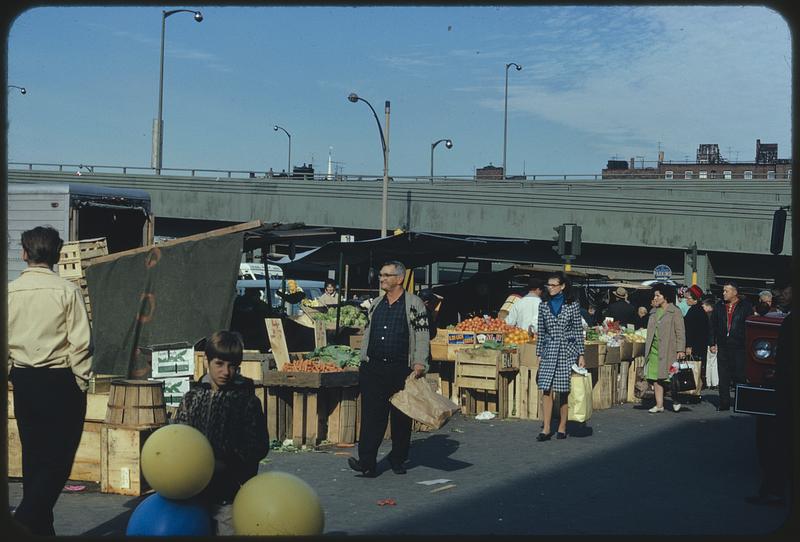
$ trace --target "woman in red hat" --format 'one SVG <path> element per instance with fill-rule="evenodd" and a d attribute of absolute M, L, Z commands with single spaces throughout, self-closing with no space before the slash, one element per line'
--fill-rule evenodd
<path fill-rule="evenodd" d="M 709 320 L 701 304 L 703 293 L 702 289 L 695 284 L 686 290 L 685 295 L 686 302 L 689 308 L 684 318 L 684 322 L 686 338 L 686 355 L 701 360 L 701 380 L 705 382 Z"/>

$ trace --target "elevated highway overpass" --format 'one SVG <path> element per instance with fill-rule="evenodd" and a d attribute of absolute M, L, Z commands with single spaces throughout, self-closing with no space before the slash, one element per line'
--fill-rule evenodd
<path fill-rule="evenodd" d="M 678 276 L 687 269 L 684 256 L 688 247 L 696 242 L 700 258 L 702 282 L 713 282 L 714 274 L 769 278 L 769 270 L 757 271 L 770 264 L 769 245 L 774 210 L 791 205 L 791 180 L 687 180 L 637 179 L 613 180 L 585 179 L 518 181 L 486 181 L 421 178 L 417 180 L 396 179 L 390 182 L 387 223 L 390 230 L 400 227 L 436 233 L 532 239 L 540 241 L 546 259 L 558 261 L 552 250 L 554 226 L 564 223 L 581 224 L 585 257 L 603 253 L 618 261 L 620 268 L 653 270 L 652 261 L 669 261 Z M 142 189 L 150 193 L 157 235 L 170 235 L 159 229 L 159 219 L 239 222 L 258 219 L 274 222 L 298 222 L 347 230 L 369 231 L 375 236 L 381 222 L 382 183 L 378 180 L 325 181 L 278 178 L 243 178 L 117 173 L 89 173 L 78 176 L 71 172 L 32 169 L 8 169 L 9 182 L 67 182 Z M 784 240 L 784 255 L 792 255 L 790 212 Z"/>

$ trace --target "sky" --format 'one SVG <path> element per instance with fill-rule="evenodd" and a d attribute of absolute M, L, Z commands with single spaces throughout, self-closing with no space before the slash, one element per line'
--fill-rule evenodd
<path fill-rule="evenodd" d="M 313 164 L 317 172 L 327 172 L 329 152 L 340 174 L 382 176 L 383 156 L 376 121 L 366 103 L 346 100 L 352 91 L 370 102 L 384 125 L 384 100 L 392 102 L 388 132 L 390 176 L 428 176 L 432 142 L 449 137 L 454 148 L 435 148 L 435 175 L 473 176 L 476 168 L 502 165 L 506 63 L 517 62 L 523 70 L 508 69 L 507 164 L 509 175 L 599 174 L 609 159 L 655 161 L 660 148 L 668 161 L 693 160 L 700 143 L 718 143 L 722 156 L 733 161 L 753 161 L 756 141 L 779 144 L 779 158 L 791 157 L 791 34 L 783 15 L 766 7 L 715 6 L 317 7 L 175 6 L 166 7 L 41 7 L 22 12 L 10 25 L 7 37 L 7 82 L 27 89 L 27 93 L 8 92 L 8 161 L 150 167 L 153 123 L 158 109 L 161 9 L 201 9 L 204 19 L 198 24 L 188 13 L 177 13 L 166 19 L 163 168 L 280 171 L 288 166 L 288 137 L 272 127 L 279 124 L 292 135 L 292 165 Z"/>

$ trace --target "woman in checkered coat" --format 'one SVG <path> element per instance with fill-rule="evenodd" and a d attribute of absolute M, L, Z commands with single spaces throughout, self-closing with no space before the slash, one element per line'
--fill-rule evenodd
<path fill-rule="evenodd" d="M 540 360 L 537 376 L 537 385 L 543 392 L 543 431 L 537 437 L 537 441 L 546 441 L 552 437 L 551 424 L 553 405 L 553 391 L 559 392 L 560 401 L 559 410 L 559 423 L 556 439 L 566 439 L 566 424 L 568 416 L 568 406 L 567 399 L 570 388 L 570 379 L 571 367 L 576 361 L 579 367 L 585 367 L 583 329 L 579 305 L 572 292 L 570 281 L 563 272 L 554 272 L 547 279 L 547 291 L 539 311 L 538 324 L 537 354 Z"/>

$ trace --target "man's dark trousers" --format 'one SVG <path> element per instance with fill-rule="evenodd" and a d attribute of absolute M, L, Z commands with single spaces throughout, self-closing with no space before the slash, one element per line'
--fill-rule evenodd
<path fill-rule="evenodd" d="M 725 346 L 719 345 L 717 354 L 719 381 L 719 401 L 720 407 L 729 407 L 731 402 L 730 393 L 730 384 L 745 383 L 745 354 L 743 346 Z"/>
<path fill-rule="evenodd" d="M 22 451 L 23 497 L 13 517 L 36 535 L 53 535 L 53 508 L 69 476 L 76 451 L 80 441 L 86 410 L 86 396 L 77 386 L 71 369 L 15 368 L 11 370 L 10 378 L 13 384 L 14 407 Z"/>
<path fill-rule="evenodd" d="M 403 389 L 405 381 L 411 371 L 406 362 L 385 362 L 381 360 L 374 360 L 361 365 L 359 382 L 361 397 L 361 423 L 358 448 L 359 460 L 363 467 L 371 470 L 376 468 L 378 450 L 383 439 L 388 420 L 391 424 L 392 449 L 389 462 L 394 466 L 400 466 L 408 457 L 410 443 L 412 420 L 391 404 L 388 399 L 395 393 Z"/>

